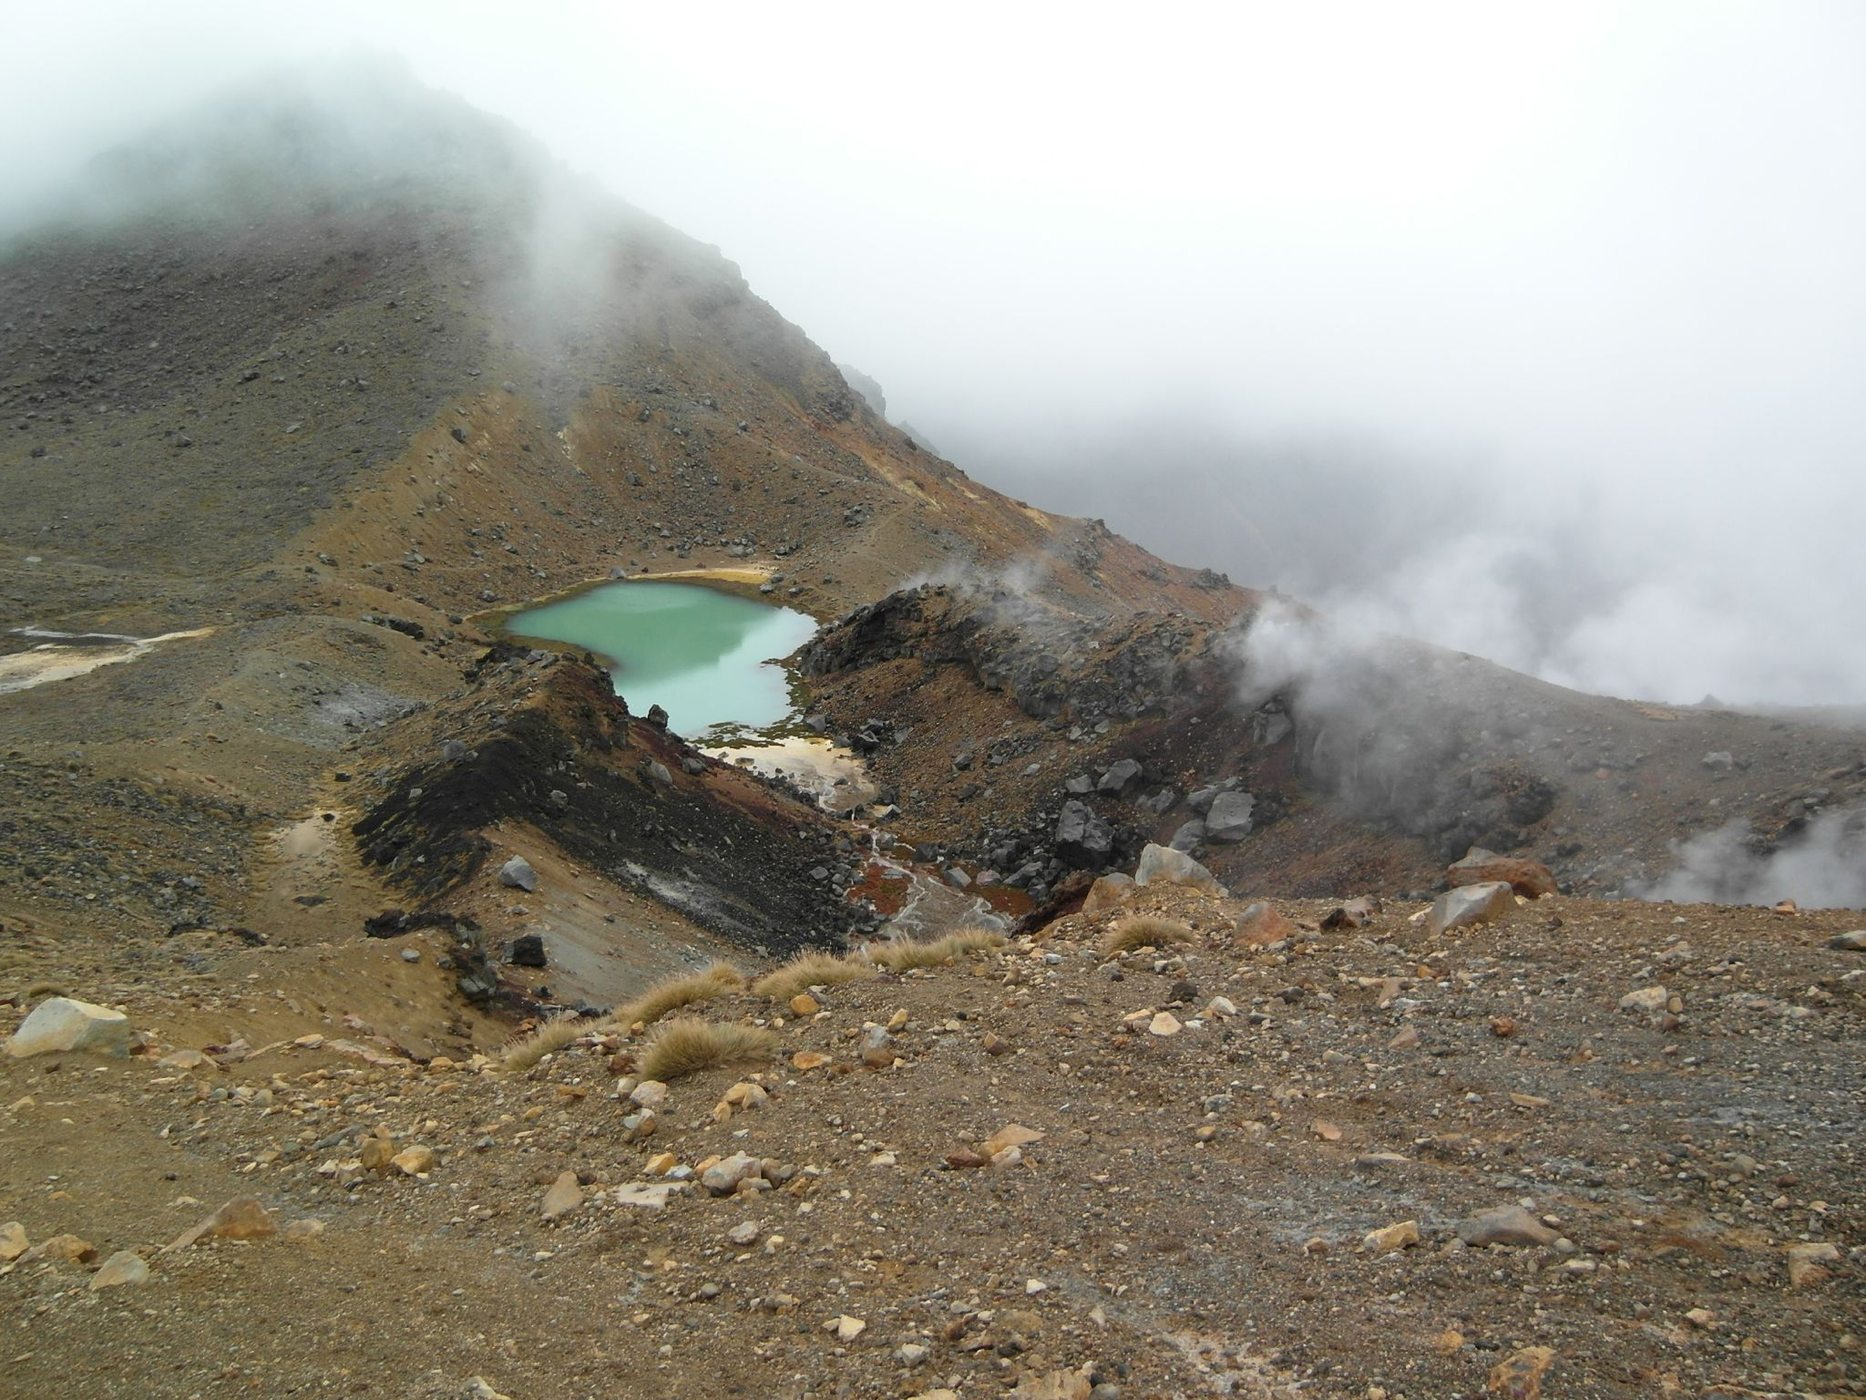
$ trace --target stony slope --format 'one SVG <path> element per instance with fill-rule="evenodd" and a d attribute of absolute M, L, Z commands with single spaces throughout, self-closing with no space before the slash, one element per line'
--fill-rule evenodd
<path fill-rule="evenodd" d="M 0 1163 L 0 1219 L 19 1218 L 32 1245 L 69 1231 L 104 1255 L 133 1249 L 152 1266 L 148 1283 L 91 1291 L 92 1265 L 43 1261 L 0 1266 L 0 1291 L 19 1326 L 9 1372 L 25 1394 L 371 1393 L 476 1396 L 474 1378 L 517 1400 L 594 1395 L 1089 1396 L 1260 1395 L 1834 1396 L 1866 1392 L 1866 1239 L 1857 1202 L 1862 956 L 1824 947 L 1845 918 L 1544 899 L 1489 926 L 1434 935 L 1394 904 L 1365 924 L 1251 950 L 1233 932 L 1242 903 L 1154 886 L 1132 908 L 1184 922 L 1192 941 L 1103 958 L 1097 943 L 1130 910 L 1067 918 L 1036 939 L 934 970 L 820 989 L 816 1012 L 745 994 L 714 1001 L 706 1016 L 775 1028 L 774 1059 L 674 1081 L 647 1134 L 625 1126 L 643 1037 L 617 1033 L 570 1046 L 530 1071 L 402 1057 L 340 998 L 285 1025 L 266 950 L 248 950 L 213 991 L 184 997 L 145 983 L 119 989 L 153 1049 L 134 1063 L 54 1057 L 0 1064 L 9 1151 Z M 216 1206 L 241 1195 L 315 1236 L 159 1250 Z M 765 1161 L 778 1189 L 723 1198 L 678 1177 L 734 1152 Z M 1512 1206 L 1537 1244 L 1464 1244 L 1479 1213 Z M 1040 1134 L 992 1166 L 954 1166 L 1012 1123 Z M 417 967 L 375 943 L 385 965 L 421 973 L 448 945 L 432 931 L 402 938 Z M 380 1132 L 420 1173 L 363 1168 L 367 1138 Z M 1499 1390 L 1499 1366 L 1553 1362 L 1539 1389 Z M 546 1192 L 566 1172 L 580 1184 L 564 1214 L 544 1219 Z M 1621 1009 L 1622 998 L 1657 985 L 1679 1012 Z M 1364 1237 L 1410 1221 L 1419 1241 L 1389 1251 Z M 739 1082 L 759 1085 L 752 1107 L 714 1110 Z M 1819 1271 L 1790 1278 L 1791 1249 L 1805 1244 Z M 1311 931 L 1330 904 L 1285 904 Z M 205 1057 L 155 1058 L 239 1040 Z"/>

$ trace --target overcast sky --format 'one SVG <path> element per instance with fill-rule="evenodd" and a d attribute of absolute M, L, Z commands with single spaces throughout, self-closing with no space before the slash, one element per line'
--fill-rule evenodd
<path fill-rule="evenodd" d="M 881 381 L 891 410 L 980 476 L 1063 510 L 1100 514 L 1164 552 L 1583 686 L 1657 698 L 1866 702 L 1866 179 L 1866 6 L 1855 3 L 1150 5 L 1098 20 L 1082 7 L 321 2 L 315 6 L 66 3 L 9 13 L 0 101 L 0 169 L 20 192 L 186 98 L 266 64 L 363 43 L 403 54 L 420 77 L 512 118 L 581 169 L 739 262 L 755 289 L 833 354 Z"/>

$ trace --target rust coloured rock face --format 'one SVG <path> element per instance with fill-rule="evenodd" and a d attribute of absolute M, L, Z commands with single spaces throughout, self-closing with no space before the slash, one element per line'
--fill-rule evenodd
<path fill-rule="evenodd" d="M 1445 878 L 1449 887 L 1456 888 L 1469 885 L 1497 882 L 1510 884 L 1516 894 L 1533 899 L 1558 893 L 1555 878 L 1547 866 L 1527 858 L 1501 855 L 1475 846 L 1466 856 L 1448 867 Z"/>

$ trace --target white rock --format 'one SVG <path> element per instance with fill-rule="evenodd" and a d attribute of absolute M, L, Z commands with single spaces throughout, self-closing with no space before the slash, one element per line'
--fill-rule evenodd
<path fill-rule="evenodd" d="M 1456 888 L 1439 897 L 1429 909 L 1429 931 L 1434 936 L 1450 929 L 1486 923 L 1516 907 L 1514 891 L 1507 882 L 1488 882 Z"/>
<path fill-rule="evenodd" d="M 1618 1003 L 1620 1010 L 1648 1013 L 1655 1013 L 1665 1010 L 1668 1002 L 1668 991 L 1664 986 L 1660 985 L 1640 989 L 1623 996 Z"/>
<path fill-rule="evenodd" d="M 546 1221 L 556 1220 L 576 1210 L 583 1204 L 585 1197 L 576 1172 L 567 1169 L 559 1175 L 545 1194 L 541 1204 L 541 1218 Z"/>
<path fill-rule="evenodd" d="M 733 1154 L 710 1166 L 701 1175 L 701 1184 L 712 1194 L 725 1195 L 735 1191 L 741 1181 L 763 1175 L 761 1160 L 741 1151 Z"/>
<path fill-rule="evenodd" d="M 690 1183 L 678 1181 L 666 1181 L 655 1183 L 634 1183 L 615 1187 L 608 1194 L 608 1198 L 613 1204 L 653 1210 L 663 1210 L 672 1194 L 690 1189 Z"/>
<path fill-rule="evenodd" d="M 127 1017 L 119 1011 L 64 997 L 51 997 L 37 1005 L 7 1044 L 8 1054 L 20 1058 L 51 1052 L 74 1051 L 126 1058 L 130 1047 L 130 1029 Z"/>
<path fill-rule="evenodd" d="M 1184 886 L 1222 895 L 1224 889 L 1207 868 L 1182 851 L 1150 843 L 1144 847 L 1133 878 L 1136 885 L 1167 884 Z"/>

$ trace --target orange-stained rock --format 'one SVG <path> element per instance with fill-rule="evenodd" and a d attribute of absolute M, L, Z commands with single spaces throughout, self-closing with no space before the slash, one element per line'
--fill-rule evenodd
<path fill-rule="evenodd" d="M 1487 1392 L 1510 1400 L 1539 1400 L 1542 1393 L 1542 1379 L 1554 1362 L 1557 1353 L 1545 1346 L 1530 1346 L 1517 1351 L 1493 1367 L 1489 1375 Z"/>
<path fill-rule="evenodd" d="M 1532 899 L 1555 894 L 1557 890 L 1555 879 L 1547 867 L 1530 859 L 1497 854 L 1474 846 L 1464 857 L 1447 868 L 1446 879 L 1450 888 L 1494 882 L 1508 883 L 1516 894 Z"/>
<path fill-rule="evenodd" d="M 1236 931 L 1239 940 L 1247 946 L 1260 947 L 1295 937 L 1298 931 L 1295 925 L 1266 902 L 1260 901 L 1249 906 L 1237 922 Z"/>
<path fill-rule="evenodd" d="M 247 1197 L 228 1201 L 210 1216 L 175 1240 L 168 1248 L 174 1250 L 189 1247 L 205 1239 L 252 1240 L 268 1237 L 276 1233 L 276 1222 L 257 1198 Z"/>

